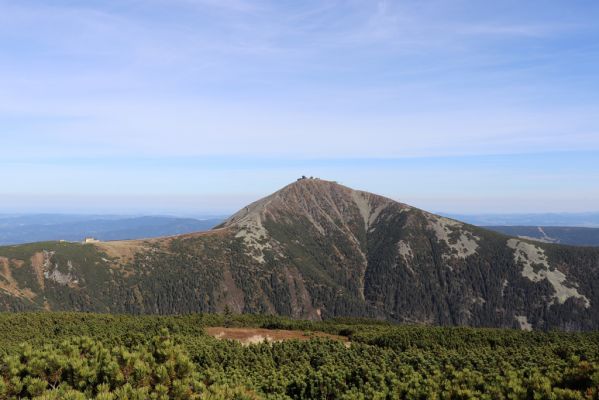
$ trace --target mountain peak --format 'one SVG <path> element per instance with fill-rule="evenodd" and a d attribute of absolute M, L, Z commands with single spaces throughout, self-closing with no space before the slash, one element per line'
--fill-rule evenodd
<path fill-rule="evenodd" d="M 240 210 L 224 222 L 220 227 L 237 227 L 250 225 L 261 226 L 263 221 L 269 218 L 274 220 L 303 218 L 313 224 L 321 234 L 324 228 L 315 219 L 323 219 L 345 221 L 351 220 L 358 216 L 363 220 L 365 229 L 371 225 L 384 208 L 392 204 L 402 207 L 409 207 L 386 197 L 367 192 L 356 190 L 332 181 L 316 178 L 301 178 L 296 181 Z"/>
<path fill-rule="evenodd" d="M 322 192 L 321 195 L 325 192 L 335 192 L 340 193 L 345 192 L 356 191 L 335 181 L 327 180 L 323 179 L 310 177 L 311 178 L 302 177 L 278 190 L 279 191 L 273 193 L 273 195 L 286 195 L 292 193 L 297 193 L 300 191 L 310 191 L 314 193 Z"/>
<path fill-rule="evenodd" d="M 598 283 L 599 250 L 564 247 L 511 238 L 422 211 L 382 196 L 352 189 L 334 182 L 320 179 L 301 179 L 245 207 L 226 221 L 220 229 L 196 234 L 145 240 L 91 244 L 40 243 L 19 247 L 0 248 L 0 310 L 28 310 L 51 309 L 145 313 L 220 312 L 227 306 L 236 311 L 287 315 L 291 317 L 317 319 L 339 316 L 368 316 L 399 322 L 531 328 L 596 329 L 599 325 L 599 293 L 592 288 Z"/>

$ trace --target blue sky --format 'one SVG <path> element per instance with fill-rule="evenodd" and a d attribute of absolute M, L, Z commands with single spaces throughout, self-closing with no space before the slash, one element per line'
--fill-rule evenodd
<path fill-rule="evenodd" d="M 461 213 L 496 212 L 599 211 L 599 23 L 598 1 L 282 1 L 206 0 L 0 1 L 0 212 L 228 213 L 302 175 L 315 175 L 395 198 L 430 210 Z"/>

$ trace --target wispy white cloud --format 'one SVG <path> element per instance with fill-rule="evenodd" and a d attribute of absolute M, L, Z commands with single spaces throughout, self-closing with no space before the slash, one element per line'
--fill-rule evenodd
<path fill-rule="evenodd" d="M 475 24 L 458 27 L 457 31 L 462 34 L 473 35 L 513 36 L 530 37 L 543 37 L 554 34 L 564 29 L 558 25 L 549 26 L 539 25 L 505 25 L 489 23 L 487 24 Z"/>
<path fill-rule="evenodd" d="M 465 1 L 320 1 L 290 2 L 227 0 L 128 0 L 97 3 L 65 1 L 46 2 L 31 0 L 16 2 L 0 1 L 0 138 L 4 153 L 38 155 L 124 156 L 128 154 L 151 156 L 283 156 L 293 158 L 402 157 L 599 149 L 599 123 L 595 117 L 599 108 L 599 82 L 594 69 L 599 61 L 599 30 L 593 27 L 598 8 L 571 7 L 565 15 L 558 5 L 541 2 L 484 3 Z"/>
<path fill-rule="evenodd" d="M 243 13 L 248 12 L 254 12 L 260 10 L 259 1 L 237 0 L 154 0 L 170 6 L 177 5 L 186 5 L 193 6 L 203 11 L 207 7 L 220 9 L 228 11 L 239 12 Z"/>

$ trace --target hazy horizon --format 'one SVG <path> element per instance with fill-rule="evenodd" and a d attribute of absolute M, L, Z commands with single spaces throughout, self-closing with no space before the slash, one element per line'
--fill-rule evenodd
<path fill-rule="evenodd" d="M 54 193 L 38 194 L 4 194 L 0 199 L 0 214 L 44 214 L 153 215 L 186 216 L 216 216 L 231 215 L 247 205 L 280 189 L 294 180 L 277 187 L 253 193 L 172 194 L 166 193 L 112 195 L 100 193 L 94 194 L 58 194 Z M 529 190 L 520 192 L 518 197 L 507 197 L 499 192 L 502 186 L 498 186 L 496 193 L 481 193 L 468 195 L 466 191 L 461 194 L 448 190 L 435 197 L 435 192 L 440 190 L 432 185 L 428 191 L 419 185 L 417 194 L 408 184 L 406 197 L 383 192 L 388 184 L 378 175 L 371 178 L 369 183 L 359 186 L 338 182 L 354 189 L 372 192 L 434 213 L 445 214 L 481 215 L 558 214 L 598 213 L 599 209 L 595 205 L 589 206 L 589 198 L 585 197 L 580 198 L 576 193 L 560 193 L 561 202 L 554 204 L 544 202 L 542 198 Z M 406 177 L 407 182 L 414 182 L 419 176 Z M 384 175 L 393 180 L 391 171 Z M 369 181 L 369 176 L 364 174 L 362 178 Z M 402 176 L 403 170 L 394 175 Z M 497 181 L 488 181 L 492 186 Z M 448 184 L 448 180 L 438 184 Z M 239 181 L 246 185 L 248 181 Z"/>
<path fill-rule="evenodd" d="M 577 212 L 531 213 L 454 213 L 435 210 L 429 210 L 439 215 L 475 225 L 484 226 L 528 226 L 599 227 L 599 212 Z M 40 213 L 36 212 L 12 213 L 0 213 L 0 226 L 5 225 L 50 225 L 56 223 L 98 220 L 116 220 L 135 219 L 147 217 L 158 217 L 168 219 L 224 220 L 239 210 L 221 213 L 198 212 L 194 213 L 174 212 L 155 213 L 151 212 L 123 213 L 89 213 L 55 212 Z"/>
<path fill-rule="evenodd" d="M 208 196 L 204 195 L 175 197 L 171 196 L 132 196 L 128 197 L 118 196 L 80 196 L 58 195 L 32 196 L 28 195 L 18 196 L 5 195 L 0 201 L 0 216 L 21 215 L 64 215 L 133 217 L 146 216 L 159 216 L 200 218 L 227 217 L 270 193 L 258 193 L 253 196 L 250 194 L 222 196 Z M 478 202 L 478 199 L 470 198 L 414 198 L 408 199 L 396 196 L 386 196 L 393 199 L 430 212 L 459 219 L 460 216 L 478 217 L 483 216 L 574 215 L 599 214 L 599 210 L 594 208 L 574 210 L 546 209 L 533 205 L 529 208 L 525 205 L 514 211 L 500 208 L 501 197 L 494 200 L 498 207 L 484 208 L 467 207 Z M 440 201 L 446 206 L 442 209 L 434 208 Z M 454 204 L 455 208 L 448 208 L 447 204 Z M 354 188 L 360 190 L 364 188 Z"/>

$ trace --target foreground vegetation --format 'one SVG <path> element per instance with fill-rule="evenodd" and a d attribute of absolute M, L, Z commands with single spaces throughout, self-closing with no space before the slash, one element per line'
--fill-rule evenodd
<path fill-rule="evenodd" d="M 173 317 L 126 316 L 68 313 L 36 313 L 32 314 L 0 314 L 0 398 L 73 399 L 339 399 L 464 399 L 475 398 L 498 399 L 599 399 L 599 333 L 523 332 L 513 330 L 396 326 L 372 321 L 336 320 L 316 323 L 263 316 L 197 315 Z M 205 326 L 258 327 L 301 330 L 309 336 L 311 331 L 321 331 L 350 337 L 350 347 L 340 341 L 318 339 L 243 346 L 237 342 L 217 340 L 203 333 Z"/>

